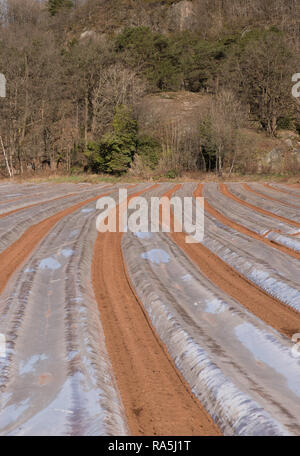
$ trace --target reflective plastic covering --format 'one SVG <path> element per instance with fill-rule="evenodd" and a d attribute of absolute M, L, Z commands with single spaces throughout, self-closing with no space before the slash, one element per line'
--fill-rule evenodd
<path fill-rule="evenodd" d="M 225 435 L 279 435 L 300 434 L 300 360 L 294 359 L 291 353 L 291 342 L 245 309 L 237 302 L 219 290 L 214 284 L 207 280 L 166 234 L 157 233 L 137 234 L 127 234 L 123 238 L 123 253 L 130 278 L 138 296 L 158 333 L 178 367 L 191 387 L 194 394 L 200 399 Z"/>
<path fill-rule="evenodd" d="M 222 223 L 207 212 L 205 214 L 205 233 L 203 243 L 206 247 L 236 270 L 269 294 L 275 297 L 299 312 L 300 310 L 299 261 L 294 258 L 242 233 L 241 233 Z M 196 184 L 186 184 L 175 194 L 178 196 L 185 196 L 193 194 Z"/>
<path fill-rule="evenodd" d="M 122 403 L 105 346 L 105 340 L 98 308 L 91 285 L 90 272 L 94 242 L 97 235 L 95 223 L 96 201 L 82 208 L 60 220 L 34 251 L 26 263 L 13 276 L 1 297 L 0 306 L 0 333 L 6 334 L 6 358 L 0 358 L 0 435 L 125 435 L 129 433 Z"/>

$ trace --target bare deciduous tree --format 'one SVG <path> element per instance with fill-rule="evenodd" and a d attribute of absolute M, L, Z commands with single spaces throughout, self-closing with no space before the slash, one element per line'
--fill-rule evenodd
<path fill-rule="evenodd" d="M 110 124 L 114 114 L 115 106 L 122 105 L 134 106 L 135 104 L 146 91 L 146 85 L 144 81 L 140 79 L 134 71 L 125 67 L 122 64 L 116 63 L 101 71 L 98 82 L 93 92 L 92 100 L 93 110 L 93 116 L 92 133 L 94 137 L 101 136 Z"/>

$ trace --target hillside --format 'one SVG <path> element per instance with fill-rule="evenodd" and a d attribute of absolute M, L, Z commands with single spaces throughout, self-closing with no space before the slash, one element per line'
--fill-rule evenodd
<path fill-rule="evenodd" d="M 231 1 L 185 0 L 178 1 L 126 0 L 42 0 L 8 0 L 2 8 L 0 37 L 1 71 L 7 78 L 7 95 L 0 105 L 2 148 L 0 158 L 1 175 L 23 175 L 47 172 L 77 173 L 83 171 L 121 175 L 131 169 L 135 174 L 152 175 L 179 175 L 184 172 L 207 171 L 248 173 L 265 172 L 290 174 L 299 173 L 299 142 L 300 120 L 299 99 L 292 96 L 292 75 L 299 72 L 300 30 L 299 2 L 278 0 Z M 288 141 L 278 138 L 284 130 L 289 132 Z M 166 112 L 161 124 L 160 112 L 163 105 Z M 149 128 L 149 122 L 160 127 Z M 190 129 L 183 128 L 187 122 Z"/>

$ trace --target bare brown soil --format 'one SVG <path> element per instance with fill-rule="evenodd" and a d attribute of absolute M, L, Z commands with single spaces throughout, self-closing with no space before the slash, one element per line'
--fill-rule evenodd
<path fill-rule="evenodd" d="M 20 208 L 12 210 L 2 214 L 0 214 L 0 218 L 3 218 L 13 214 L 21 211 L 27 209 L 43 204 L 49 203 L 49 202 L 67 198 L 75 195 L 75 193 L 70 193 L 72 194 L 64 195 L 60 196 L 55 198 L 40 202 L 39 202 L 24 206 Z"/>
<path fill-rule="evenodd" d="M 206 277 L 219 288 L 257 316 L 286 336 L 290 337 L 299 331 L 300 327 L 300 317 L 299 313 L 286 306 L 278 300 L 272 297 L 256 286 L 241 275 L 202 244 L 187 244 L 185 241 L 185 233 L 176 233 L 172 232 L 171 237 L 176 243 L 190 258 L 200 270 L 202 274 Z M 174 188 L 167 192 L 164 196 L 171 197 L 175 190 Z M 199 196 L 199 187 L 193 196 Z M 207 210 L 206 204 L 204 209 Z"/>
<path fill-rule="evenodd" d="M 23 196 L 19 197 L 16 197 L 8 200 L 2 201 L 0 201 L 0 204 L 2 204 L 16 201 L 22 199 L 26 198 Z"/>
<path fill-rule="evenodd" d="M 280 200 L 268 195 L 253 189 L 247 184 L 243 184 L 244 189 L 245 189 L 250 192 L 255 194 L 260 197 L 268 199 L 274 201 L 283 205 L 297 209 L 300 209 L 300 206 L 285 202 L 283 202 Z M 267 184 L 264 184 L 265 187 L 273 189 L 274 188 Z M 287 192 L 283 192 L 284 194 L 289 193 Z M 275 189 L 276 191 L 278 190 L 276 189 Z M 280 192 L 282 191 L 280 190 L 279 190 Z"/>
<path fill-rule="evenodd" d="M 238 203 L 250 208 L 255 211 L 263 214 L 277 219 L 285 223 L 287 223 L 293 226 L 300 227 L 300 223 L 297 222 L 275 214 L 271 212 L 265 210 L 257 206 L 251 204 L 239 198 L 231 192 L 225 184 L 220 184 L 220 189 L 223 194 L 228 197 L 238 202 Z"/>
<path fill-rule="evenodd" d="M 24 199 L 30 196 L 31 195 L 27 195 L 29 194 L 13 198 L 8 200 L 0 201 L 0 204 L 4 204 L 6 203 L 13 202 L 15 201 Z M 80 184 L 81 188 L 90 186 L 88 185 Z M 73 196 L 74 194 L 73 192 L 72 194 L 64 195 L 61 197 L 68 196 Z M 107 185 L 103 187 L 104 189 Z M 60 198 L 59 196 L 58 198 Z"/>
<path fill-rule="evenodd" d="M 47 218 L 41 222 L 28 228 L 23 235 L 0 254 L 0 293 L 3 291 L 10 277 L 29 255 L 38 244 L 40 242 L 59 220 L 75 211 L 81 207 L 93 201 L 96 201 L 101 196 L 97 196 L 76 204 L 52 216 Z M 111 192 L 108 193 L 100 195 L 103 196 L 110 194 Z"/>
<path fill-rule="evenodd" d="M 264 186 L 268 187 L 266 188 L 271 188 L 273 190 L 290 195 L 291 194 L 287 191 L 281 188 L 280 189 L 276 187 L 274 187 L 267 183 L 265 183 Z M 300 184 L 291 184 L 288 186 L 291 186 L 293 188 L 300 188 Z M 295 195 L 292 196 L 296 197 L 300 197 L 300 195 L 293 194 Z"/>
<path fill-rule="evenodd" d="M 108 352 L 121 394 L 131 433 L 137 435 L 217 435 L 221 434 L 209 415 L 192 393 L 170 358 L 165 347 L 160 340 L 143 308 L 130 285 L 123 260 L 121 248 L 122 233 L 107 233 L 99 234 L 96 241 L 92 266 L 92 276 L 95 294 L 99 305 L 101 320 L 104 330 Z M 144 192 L 140 192 L 132 196 L 137 196 Z"/>
<path fill-rule="evenodd" d="M 241 233 L 245 234 L 254 239 L 256 239 L 270 246 L 299 260 L 300 260 L 300 254 L 291 249 L 287 247 L 270 240 L 261 235 L 238 223 L 227 217 L 218 211 L 213 207 L 205 200 L 204 202 L 205 210 L 226 225 Z M 197 189 L 194 196 L 202 196 L 202 184 L 199 184 Z M 220 184 L 220 190 L 226 197 L 227 195 L 226 188 L 224 184 Z M 272 230 L 278 232 L 278 230 Z"/>
<path fill-rule="evenodd" d="M 220 431 L 199 401 L 195 398 L 186 382 L 176 368 L 165 347 L 157 335 L 141 303 L 138 299 L 128 277 L 121 250 L 122 233 L 106 233 L 97 236 L 92 265 L 92 280 L 101 315 L 101 320 L 105 334 L 107 347 L 124 405 L 131 432 L 135 435 L 221 435 Z M 288 337 L 300 331 L 300 317 L 298 313 L 270 296 L 250 282 L 201 244 L 185 244 L 185 233 L 171 233 L 172 238 L 211 282 L 267 323 Z M 90 202 L 95 201 L 101 196 L 109 195 L 114 190 L 76 204 L 32 226 L 15 242 L 0 254 L 0 292 L 2 292 L 12 274 L 21 266 L 26 259 L 59 220 Z M 222 218 L 223 223 L 231 223 L 233 228 L 247 234 L 250 230 L 226 218 Z M 165 195 L 170 197 L 180 187 L 180 183 Z M 197 189 L 194 196 L 201 196 L 201 184 Z M 215 216 L 220 217 L 219 213 L 212 208 Z M 41 378 L 41 385 L 48 380 Z M 206 203 L 205 210 L 211 210 Z M 141 195 L 143 191 L 130 197 Z"/>

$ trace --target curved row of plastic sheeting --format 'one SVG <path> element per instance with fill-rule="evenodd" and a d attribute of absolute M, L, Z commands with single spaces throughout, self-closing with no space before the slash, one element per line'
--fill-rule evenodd
<path fill-rule="evenodd" d="M 97 233 L 95 225 L 96 201 L 61 219 L 39 245 L 23 267 L 14 275 L 1 297 L 0 310 L 0 333 L 6 334 L 7 358 L 0 358 L 0 387 L 1 393 L 0 416 L 0 434 L 5 435 L 124 435 L 129 432 L 123 408 L 105 346 L 105 340 L 98 309 L 91 285 L 90 272 L 94 244 Z"/>
<path fill-rule="evenodd" d="M 107 185 L 103 184 L 78 188 L 74 185 L 67 184 L 63 186 L 55 186 L 41 190 L 37 189 L 33 189 L 29 192 L 28 190 L 22 197 L 13 198 L 12 200 L 8 199 L 6 202 L 3 198 L 0 189 L 0 215 L 11 212 L 16 210 L 25 209 L 30 206 L 40 203 L 41 204 L 49 202 L 56 199 L 59 200 L 62 198 L 74 195 L 82 195 L 90 192 L 97 188 L 103 188 Z"/>
<path fill-rule="evenodd" d="M 57 200 L 44 201 L 37 205 L 17 212 L 0 219 L 0 253 L 8 247 L 11 243 L 16 241 L 25 231 L 28 228 L 33 225 L 38 223 L 44 219 L 53 215 L 58 212 L 63 210 L 71 206 L 91 198 L 113 190 L 113 189 L 118 187 L 106 187 L 102 185 L 94 186 L 75 195 Z M 31 201 L 34 202 L 34 196 Z"/>
<path fill-rule="evenodd" d="M 91 285 L 90 269 L 96 235 L 96 202 L 92 202 L 60 220 L 38 246 L 27 261 L 14 275 L 0 298 L 0 332 L 6 335 L 6 358 L 0 358 L 0 435 L 123 435 L 129 432 L 124 410 L 106 350 L 101 318 Z M 122 246 L 126 266 L 133 285 L 158 334 L 193 391 L 226 435 L 300 435 L 300 360 L 292 356 L 290 341 L 252 314 L 206 279 L 168 235 L 159 233 L 124 234 Z M 256 240 L 233 230 L 206 213 L 204 245 L 250 280 L 298 311 L 300 291 L 298 261 Z M 41 204 L 0 219 L 0 249 L 4 249 L 18 238 L 29 226 L 79 202 L 110 191 L 102 186 L 93 187 L 78 194 L 60 199 L 59 202 L 35 200 Z M 197 184 L 184 184 L 175 196 L 192 196 Z M 149 192 L 145 196 L 159 196 L 170 188 L 170 184 L 163 184 Z M 265 229 L 265 216 L 255 218 L 257 229 Z M 0 190 L 10 199 L 12 187 L 0 184 Z M 128 195 L 148 188 L 144 183 L 128 191 Z M 237 216 L 235 205 L 230 203 L 230 216 Z M 203 189 L 213 199 L 213 185 Z M 243 211 L 243 217 L 254 226 L 247 211 Z M 113 196 L 117 199 L 117 186 Z"/>
<path fill-rule="evenodd" d="M 266 244 L 234 230 L 220 222 L 220 221 L 206 212 L 205 215 L 205 224 L 203 244 L 216 255 L 248 279 L 274 297 L 296 310 L 300 311 L 299 263 L 296 259 L 277 250 Z M 184 184 L 181 189 L 174 194 L 180 196 L 187 196 L 193 194 L 196 184 Z M 195 221 L 194 219 L 189 222 Z"/>
<path fill-rule="evenodd" d="M 270 185 L 266 185 L 255 183 L 249 183 L 248 186 L 250 189 L 263 195 L 262 197 L 272 198 L 275 203 L 279 202 L 283 205 L 289 206 L 294 208 L 300 210 L 300 202 L 299 197 L 293 193 L 288 194 L 284 192 L 276 190 L 276 188 Z"/>
<path fill-rule="evenodd" d="M 300 239 L 274 232 L 270 231 L 272 232 L 267 233 L 265 237 L 272 241 L 277 242 L 275 243 L 280 244 L 293 250 L 296 252 L 300 253 Z"/>
<path fill-rule="evenodd" d="M 300 197 L 300 188 L 298 185 L 298 189 L 294 187 L 291 185 L 285 185 L 281 184 L 271 183 L 270 186 L 281 191 Z"/>
<path fill-rule="evenodd" d="M 22 184 L 16 184 L 12 182 L 8 182 L 0 184 L 0 196 L 1 194 L 0 202 L 10 199 L 17 198 L 22 198 L 32 194 L 37 191 L 38 192 L 48 191 L 51 186 L 47 183 L 33 184 L 28 183 Z M 70 184 L 57 184 L 57 188 L 67 185 L 67 187 L 70 187 Z M 72 186 L 75 187 L 75 185 Z"/>
<path fill-rule="evenodd" d="M 241 184 L 235 183 L 228 183 L 227 186 L 230 191 L 236 196 L 242 200 L 255 206 L 279 216 L 300 223 L 300 219 L 299 212 L 296 208 L 288 207 L 282 203 L 259 196 L 245 189 Z"/>
<path fill-rule="evenodd" d="M 5 194 L 0 187 L 0 215 L 1 215 L 14 210 L 20 209 L 33 204 L 41 203 L 50 201 L 51 199 L 60 198 L 73 194 L 82 194 L 91 190 L 92 187 L 86 185 L 77 187 L 75 184 L 58 184 L 56 185 L 39 187 L 41 186 L 21 186 L 21 187 L 14 185 L 15 192 L 13 193 Z M 103 184 L 99 184 L 98 188 L 106 186 Z"/>
<path fill-rule="evenodd" d="M 297 252 L 300 252 L 300 239 L 291 236 L 299 232 L 300 229 L 279 220 L 255 211 L 248 207 L 244 206 L 233 200 L 223 195 L 220 190 L 218 184 L 212 183 L 208 183 L 204 185 L 203 195 L 209 204 L 219 211 L 222 214 L 235 222 L 240 224 L 254 232 L 291 249 Z M 276 232 L 281 230 L 281 233 Z"/>
<path fill-rule="evenodd" d="M 166 234 L 156 233 L 124 234 L 122 246 L 126 266 L 137 295 L 148 314 L 154 327 L 194 393 L 206 408 L 225 435 L 287 435 L 300 433 L 300 360 L 294 359 L 291 353 L 291 345 L 290 341 L 253 315 L 207 280 Z"/>

